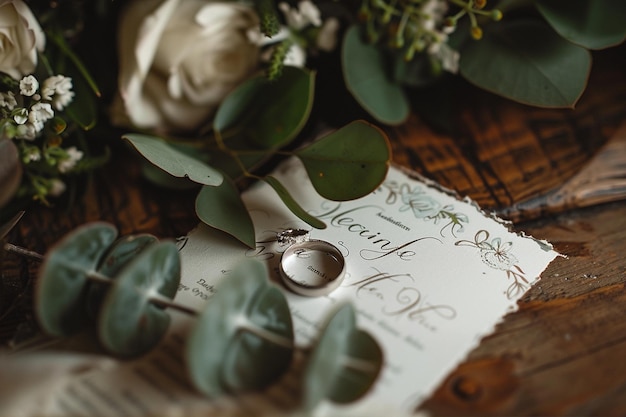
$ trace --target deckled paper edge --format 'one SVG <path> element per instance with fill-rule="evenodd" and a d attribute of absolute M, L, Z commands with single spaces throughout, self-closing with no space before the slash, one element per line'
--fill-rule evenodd
<path fill-rule="evenodd" d="M 514 230 L 514 224 L 511 220 L 504 219 L 498 216 L 495 211 L 487 210 L 483 208 L 474 200 L 467 196 L 463 196 L 457 191 L 444 186 L 436 181 L 426 177 L 413 169 L 394 163 L 390 165 L 410 178 L 421 182 L 431 188 L 446 194 L 454 198 L 459 201 L 467 203 L 474 207 L 480 213 L 484 216 L 489 218 L 506 227 L 508 231 L 517 235 L 520 237 L 529 239 L 537 243 L 541 249 L 546 252 L 551 251 L 555 251 L 556 257 L 568 257 L 556 251 L 551 243 L 543 239 L 539 239 L 527 234 L 523 231 Z"/>

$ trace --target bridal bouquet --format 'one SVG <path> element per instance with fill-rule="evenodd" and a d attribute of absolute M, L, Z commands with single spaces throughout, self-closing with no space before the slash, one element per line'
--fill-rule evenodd
<path fill-rule="evenodd" d="M 196 213 L 201 221 L 231 234 L 249 246 L 255 242 L 251 222 L 238 195 L 237 179 L 250 178 L 267 182 L 293 212 L 314 227 L 325 226 L 306 213 L 275 178 L 259 174 L 259 168 L 274 156 L 295 156 L 302 161 L 317 192 L 331 200 L 355 199 L 376 189 L 384 177 L 392 155 L 384 127 L 404 123 L 411 110 L 411 101 L 425 86 L 444 88 L 450 77 L 460 77 L 485 90 L 527 104 L 544 107 L 573 107 L 585 89 L 592 62 L 591 51 L 621 44 L 626 36 L 626 3 L 619 0 L 592 1 L 516 0 L 229 0 L 0 0 L 0 209 L 3 217 L 34 200 L 49 205 L 86 173 L 116 159 L 108 144 L 124 139 L 145 158 L 145 176 L 165 186 L 197 186 Z M 330 104 L 317 102 L 328 78 L 337 79 L 369 121 L 355 120 L 329 130 L 315 129 L 314 108 Z"/>

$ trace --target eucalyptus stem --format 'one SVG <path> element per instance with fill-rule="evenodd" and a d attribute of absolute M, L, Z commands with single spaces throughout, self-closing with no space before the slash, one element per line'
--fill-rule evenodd
<path fill-rule="evenodd" d="M 371 362 L 363 359 L 353 357 L 345 356 L 342 359 L 342 365 L 349 369 L 357 370 L 368 373 L 374 373 L 378 371 L 378 367 Z"/>
<path fill-rule="evenodd" d="M 289 339 L 275 333 L 267 330 L 261 327 L 257 326 L 250 322 L 246 320 L 246 323 L 243 324 L 242 329 L 251 333 L 259 337 L 260 338 L 276 345 L 290 349 L 294 349 L 295 345 L 292 339 Z"/>
<path fill-rule="evenodd" d="M 156 293 L 149 296 L 148 300 L 152 303 L 160 307 L 166 308 L 170 308 L 189 315 L 195 316 L 199 315 L 197 311 L 163 296 L 158 293 Z M 5 243 L 4 250 L 23 256 L 27 257 L 40 262 L 44 260 L 44 256 L 38 253 L 10 243 Z M 91 281 L 108 285 L 112 285 L 115 281 L 110 277 L 95 271 L 89 271 L 85 277 Z"/>

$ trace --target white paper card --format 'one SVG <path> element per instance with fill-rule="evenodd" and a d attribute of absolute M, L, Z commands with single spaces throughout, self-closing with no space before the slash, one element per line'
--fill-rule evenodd
<path fill-rule="evenodd" d="M 347 273 L 343 284 L 328 296 L 309 298 L 286 292 L 294 320 L 297 344 L 310 346 L 335 303 L 348 300 L 354 303 L 358 313 L 358 325 L 373 334 L 383 348 L 386 360 L 383 373 L 371 393 L 359 402 L 344 409 L 349 414 L 361 415 L 365 412 L 408 412 L 414 409 L 494 326 L 508 312 L 515 310 L 517 300 L 538 278 L 543 270 L 557 255 L 548 244 L 510 232 L 503 223 L 485 215 L 470 201 L 462 201 L 441 190 L 409 177 L 397 168 L 391 168 L 385 181 L 374 193 L 354 201 L 336 202 L 323 199 L 313 189 L 304 168 L 298 160 L 292 159 L 283 164 L 274 174 L 308 212 L 326 222 L 327 229 L 311 231 L 311 238 L 325 240 L 340 248 L 346 259 Z M 252 216 L 259 242 L 254 250 L 242 250 L 237 243 L 225 244 L 223 235 L 201 226 L 191 234 L 182 251 L 185 287 L 180 296 L 188 304 L 195 298 L 204 298 L 225 273 L 245 256 L 265 260 L 278 284 L 278 262 L 284 249 L 275 243 L 276 233 L 289 228 L 310 228 L 290 212 L 267 184 L 259 183 L 244 193 L 243 198 Z"/>

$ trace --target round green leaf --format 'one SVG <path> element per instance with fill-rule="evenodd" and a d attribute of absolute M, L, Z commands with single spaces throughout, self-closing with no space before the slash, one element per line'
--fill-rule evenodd
<path fill-rule="evenodd" d="M 202 187 L 196 198 L 195 205 L 196 214 L 202 222 L 212 227 L 223 231 L 233 236 L 249 247 L 251 248 L 255 247 L 255 233 L 253 224 L 248 211 L 240 197 L 239 191 L 232 180 L 226 176 L 223 182 L 219 187 L 210 187 L 206 186 Z"/>
<path fill-rule="evenodd" d="M 227 96 L 221 104 L 214 119 L 214 129 L 220 133 L 231 149 L 247 149 L 251 147 L 265 149 L 273 149 L 283 147 L 296 137 L 307 121 L 312 107 L 314 87 L 314 73 L 306 70 L 288 66 L 284 68 L 281 76 L 274 80 L 270 80 L 263 76 L 253 78 L 244 83 Z M 234 136 L 227 135 L 228 128 L 236 128 L 237 132 Z"/>
<path fill-rule="evenodd" d="M 365 331 L 361 330 L 356 330 L 352 335 L 350 342 L 348 344 L 348 350 L 346 355 L 349 359 L 343 365 L 343 372 L 339 373 L 328 396 L 329 400 L 336 403 L 344 404 L 356 401 L 368 392 L 378 377 L 382 369 L 383 361 L 383 353 L 381 347 L 373 337 Z"/>
<path fill-rule="evenodd" d="M 13 141 L 6 139 L 2 139 L 0 142 L 0 207 L 1 207 L 8 203 L 13 197 L 21 182 L 23 169 L 19 157 L 19 152 Z"/>
<path fill-rule="evenodd" d="M 591 56 L 588 51 L 567 41 L 554 32 L 548 25 L 541 21 L 528 19 L 502 23 L 488 26 L 481 40 L 467 43 L 465 48 L 461 51 L 460 72 L 462 76 L 479 87 L 522 103 L 543 107 L 573 107 L 585 89 L 591 66 Z"/>
<path fill-rule="evenodd" d="M 622 43 L 626 37 L 626 2 L 622 0 L 570 0 L 566 1 L 544 0 L 536 0 L 537 9 L 548 22 L 561 36 L 574 43 L 590 49 L 602 49 Z"/>
<path fill-rule="evenodd" d="M 380 122 L 391 125 L 400 124 L 406 120 L 410 112 L 410 105 L 403 88 L 401 84 L 394 82 L 388 72 L 389 62 L 381 47 L 363 41 L 357 26 L 352 26 L 347 31 L 344 38 L 342 49 L 342 66 L 345 82 L 348 89 L 363 108 Z"/>
<path fill-rule="evenodd" d="M 135 356 L 146 352 L 158 343 L 169 326 L 170 316 L 163 308 L 153 302 L 154 298 L 170 300 L 174 297 L 179 285 L 181 269 L 179 252 L 174 242 L 166 241 L 150 245 L 122 269 L 105 298 L 98 320 L 98 331 L 100 342 L 110 352 L 123 357 Z"/>
<path fill-rule="evenodd" d="M 103 257 L 98 267 L 97 272 L 112 279 L 115 279 L 120 270 L 149 245 L 157 242 L 158 240 L 154 235 L 147 234 L 125 236 L 117 239 L 109 248 Z M 97 315 L 103 300 L 106 294 L 110 288 L 110 284 L 96 282 L 92 282 L 87 291 L 86 298 L 86 307 L 90 315 L 95 318 Z"/>
<path fill-rule="evenodd" d="M 122 137 L 129 141 L 137 150 L 141 154 L 150 162 L 175 177 L 186 177 L 197 183 L 212 186 L 217 186 L 222 183 L 223 177 L 221 173 L 203 162 L 186 154 L 167 144 L 163 139 L 152 136 L 140 134 L 127 134 Z"/>
<path fill-rule="evenodd" d="M 293 353 L 293 329 L 289 307 L 283 293 L 269 283 L 265 265 L 259 261 L 249 260 L 238 265 L 217 288 L 217 293 L 210 299 L 191 332 L 187 344 L 187 362 L 192 382 L 198 390 L 208 396 L 213 397 L 229 392 L 238 392 L 263 388 L 277 380 L 290 365 Z"/>
<path fill-rule="evenodd" d="M 35 311 L 41 326 L 47 333 L 57 336 L 63 336 L 73 333 L 81 327 L 86 319 L 84 299 L 89 275 L 94 272 L 102 256 L 117 236 L 117 229 L 108 223 L 96 222 L 79 227 L 67 235 L 50 250 L 39 270 L 37 285 L 35 289 Z"/>
<path fill-rule="evenodd" d="M 391 149 L 387 136 L 379 129 L 363 121 L 355 121 L 328 135 L 305 148 L 299 150 L 295 153 L 303 162 L 314 187 L 321 196 L 331 200 L 349 200 L 358 198 L 368 194 L 381 184 L 386 176 L 391 158 Z"/>
<path fill-rule="evenodd" d="M 373 384 L 380 372 L 383 363 L 382 352 L 377 342 L 366 332 L 356 328 L 356 321 L 354 307 L 350 304 L 343 304 L 334 314 L 325 327 L 318 342 L 313 351 L 306 367 L 304 379 L 304 409 L 310 412 L 322 401 L 326 399 L 339 403 L 346 403 L 354 401 L 361 397 Z"/>

